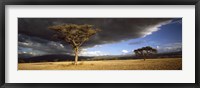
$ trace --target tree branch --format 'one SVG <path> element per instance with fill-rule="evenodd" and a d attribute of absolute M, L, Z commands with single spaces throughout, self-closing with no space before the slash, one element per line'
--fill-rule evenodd
<path fill-rule="evenodd" d="M 71 40 L 74 46 L 77 47 L 77 45 L 75 41 L 73 40 Z"/>

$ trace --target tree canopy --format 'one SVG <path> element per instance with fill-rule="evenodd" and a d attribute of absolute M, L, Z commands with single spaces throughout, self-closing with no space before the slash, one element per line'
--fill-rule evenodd
<path fill-rule="evenodd" d="M 143 59 L 146 60 L 144 59 L 152 55 L 157 53 L 157 50 L 149 46 L 145 46 L 147 47 L 144 47 L 134 50 L 135 55 L 141 57 L 145 58 Z"/>
<path fill-rule="evenodd" d="M 93 25 L 83 24 L 85 25 L 69 24 L 63 24 L 61 25 L 50 26 L 49 29 L 57 31 L 57 34 L 55 36 L 60 39 L 64 40 L 70 44 L 72 47 L 73 45 L 73 49 L 75 47 L 79 47 L 86 41 L 88 41 L 91 36 L 95 34 L 99 31 L 101 30 L 97 28 L 93 28 L 95 27 Z"/>

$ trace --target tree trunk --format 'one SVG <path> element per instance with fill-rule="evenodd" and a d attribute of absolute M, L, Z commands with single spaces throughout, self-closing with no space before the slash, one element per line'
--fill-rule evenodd
<path fill-rule="evenodd" d="M 78 47 L 76 47 L 74 51 L 75 55 L 75 60 L 74 65 L 77 65 L 78 59 Z"/>
<path fill-rule="evenodd" d="M 147 57 L 145 53 L 144 56 L 144 61 L 145 61 Z"/>

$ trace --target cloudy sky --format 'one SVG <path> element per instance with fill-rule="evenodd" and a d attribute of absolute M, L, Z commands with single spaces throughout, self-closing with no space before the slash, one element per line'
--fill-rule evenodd
<path fill-rule="evenodd" d="M 85 42 L 81 48 L 80 55 L 83 56 L 92 56 L 115 55 L 124 55 L 133 54 L 132 50 L 146 46 L 151 46 L 157 49 L 159 53 L 168 52 L 176 52 L 182 50 L 182 18 L 18 18 L 18 54 L 28 54 L 34 56 L 50 54 L 73 54 L 72 49 L 65 41 L 59 40 L 53 37 L 54 31 L 48 29 L 49 26 L 61 24 L 90 24 L 102 30 L 94 36 L 93 35 L 89 41 Z"/>

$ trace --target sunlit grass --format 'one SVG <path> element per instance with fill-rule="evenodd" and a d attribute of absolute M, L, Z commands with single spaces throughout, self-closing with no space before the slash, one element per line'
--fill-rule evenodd
<path fill-rule="evenodd" d="M 163 59 L 146 59 L 146 61 L 141 60 L 143 59 L 133 60 L 113 60 L 95 61 L 80 61 L 79 60 L 78 65 L 73 65 L 73 64 L 72 60 L 70 63 L 69 61 L 65 62 L 49 62 L 31 63 L 19 63 L 18 66 L 18 70 L 181 70 L 182 68 L 182 59 L 180 58 L 167 58 Z"/>

